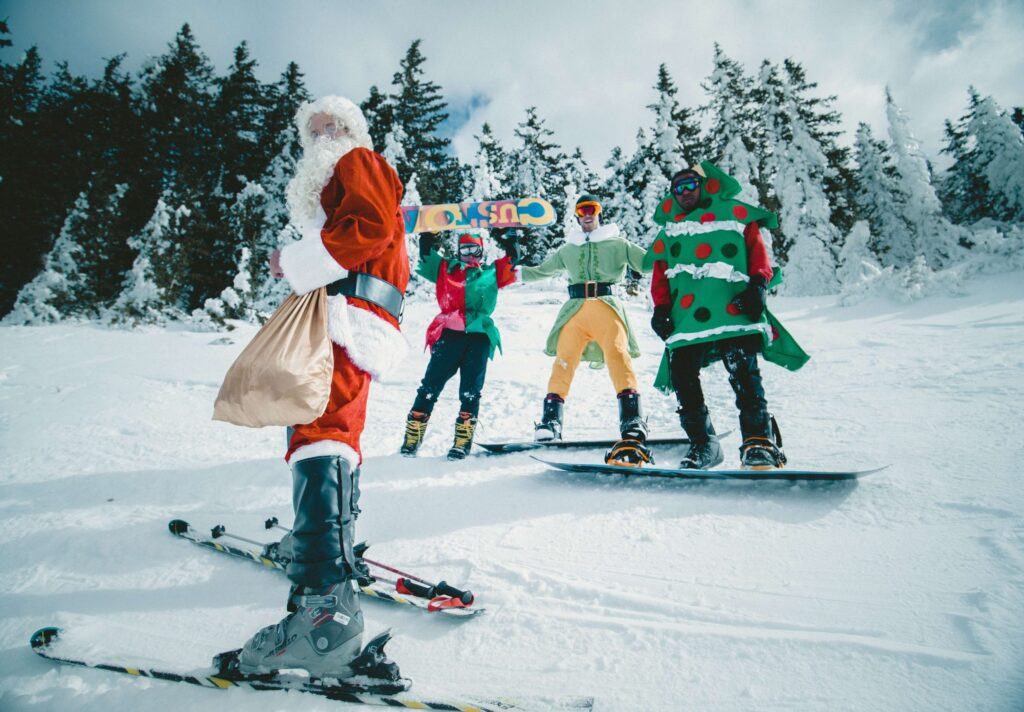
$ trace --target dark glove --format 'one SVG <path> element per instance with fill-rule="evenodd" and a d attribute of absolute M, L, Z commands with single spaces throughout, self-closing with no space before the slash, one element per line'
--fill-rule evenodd
<path fill-rule="evenodd" d="M 759 320 L 764 313 L 766 302 L 767 281 L 763 275 L 753 275 L 744 290 L 735 296 L 730 303 L 753 321 Z"/>
<path fill-rule="evenodd" d="M 419 253 L 421 258 L 425 258 L 429 256 L 432 251 L 436 246 L 438 242 L 438 238 L 435 232 L 424 232 L 420 234 L 419 241 Z"/>
<path fill-rule="evenodd" d="M 651 320 L 651 326 L 655 333 L 664 341 L 668 339 L 672 334 L 674 330 L 674 326 L 671 314 L 672 304 L 655 305 L 654 313 Z"/>
<path fill-rule="evenodd" d="M 514 238 L 505 244 L 504 248 L 505 254 L 510 260 L 510 264 L 515 267 L 520 265 L 522 258 L 522 252 L 518 243 Z"/>

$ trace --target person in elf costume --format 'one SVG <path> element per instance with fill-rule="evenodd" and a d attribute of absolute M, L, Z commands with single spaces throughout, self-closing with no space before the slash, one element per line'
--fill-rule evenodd
<path fill-rule="evenodd" d="M 430 232 L 421 234 L 419 243 L 420 257 L 417 273 L 436 284 L 436 298 L 441 311 L 427 327 L 425 346 L 431 350 L 431 357 L 407 420 L 401 453 L 406 456 L 415 456 L 423 440 L 431 413 L 439 395 L 456 372 L 460 373 L 460 411 L 456 419 L 453 445 L 448 453 L 448 460 L 463 459 L 469 453 L 475 432 L 488 361 L 501 346 L 500 334 L 491 316 L 496 306 L 498 290 L 515 282 L 517 254 L 514 240 L 510 242 L 505 255 L 491 264 L 483 264 L 484 239 L 482 234 L 465 232 L 457 237 L 457 259 L 445 259 L 435 250 L 436 236 Z"/>
<path fill-rule="evenodd" d="M 409 272 L 400 207 L 403 187 L 394 169 L 373 149 L 366 120 L 356 104 L 336 95 L 301 104 L 294 118 L 304 151 L 286 193 L 292 224 L 299 229 L 302 238 L 271 254 L 271 273 L 286 279 L 298 296 L 326 286 L 328 297 L 328 327 L 334 362 L 329 399 L 325 411 L 313 422 L 293 425 L 285 458 L 292 470 L 294 526 L 286 544 L 292 555 L 286 573 L 292 584 L 284 619 L 257 632 L 242 648 L 238 663 L 243 673 L 267 673 L 286 668 L 303 668 L 312 676 L 344 679 L 362 674 L 399 680 L 397 665 L 380 656 L 375 670 L 365 668 L 375 656 L 360 655 L 363 617 L 356 591 L 357 562 L 353 549 L 359 495 L 360 437 L 364 427 L 370 384 L 403 359 L 408 347 L 398 328 Z"/>
<path fill-rule="evenodd" d="M 547 340 L 545 353 L 555 358 L 542 408 L 541 420 L 535 427 L 535 441 L 561 440 L 564 406 L 576 370 L 582 358 L 596 368 L 607 363 L 618 401 L 621 440 L 606 454 L 606 462 L 635 465 L 652 460 L 645 444 L 648 432 L 646 420 L 643 416 L 637 382 L 631 359 L 641 355 L 625 310 L 612 294 L 612 285 L 622 280 L 628 267 L 638 271 L 643 269 L 644 249 L 624 239 L 615 223 L 600 225 L 601 204 L 597 197 L 585 193 L 577 202 L 575 208 L 579 230 L 569 230 L 563 245 L 538 266 L 522 266 L 521 275 L 524 282 L 539 280 L 566 272 L 569 278 L 568 301 L 562 306 Z"/>
<path fill-rule="evenodd" d="M 777 426 L 769 412 L 756 355 L 794 371 L 810 358 L 766 308 L 766 290 L 781 283 L 781 272 L 772 269 L 759 227 L 777 228 L 777 218 L 772 212 L 735 200 L 741 189 L 740 183 L 708 161 L 678 172 L 671 180 L 671 191 L 657 209 L 653 220 L 663 228 L 645 255 L 644 266 L 653 269 L 651 292 L 655 309 L 650 325 L 667 346 L 654 386 L 677 395 L 679 420 L 692 443 L 680 466 L 689 469 L 708 469 L 723 462 L 723 454 L 706 406 L 700 380 L 700 369 L 717 359 L 723 361 L 735 394 L 743 441 L 740 448 L 741 465 L 752 470 L 783 467 L 785 461 Z"/>

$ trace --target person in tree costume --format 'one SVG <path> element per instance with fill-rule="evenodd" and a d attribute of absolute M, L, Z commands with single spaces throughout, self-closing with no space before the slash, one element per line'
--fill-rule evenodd
<path fill-rule="evenodd" d="M 757 359 L 757 354 L 790 370 L 798 370 L 809 358 L 766 307 L 766 290 L 781 283 L 781 272 L 772 269 L 759 227 L 777 228 L 777 218 L 772 212 L 735 200 L 741 189 L 740 183 L 706 160 L 696 167 L 680 171 L 672 178 L 671 191 L 657 209 L 653 220 L 663 228 L 645 255 L 644 265 L 653 271 L 651 290 L 655 310 L 650 325 L 667 346 L 654 386 L 677 395 L 679 419 L 691 442 L 681 468 L 708 469 L 723 462 L 722 451 L 706 406 L 700 380 L 700 369 L 716 360 L 723 361 L 736 397 L 743 441 L 740 450 L 741 465 L 751 469 L 779 468 L 785 464 L 778 429 L 768 408 Z"/>
<path fill-rule="evenodd" d="M 563 245 L 538 266 L 522 266 L 521 275 L 524 282 L 536 281 L 565 272 L 569 278 L 569 299 L 562 307 L 548 336 L 545 353 L 555 358 L 542 408 L 541 420 L 535 427 L 535 441 L 561 440 L 564 406 L 576 369 L 582 359 L 597 369 L 607 363 L 618 401 L 621 439 L 606 455 L 606 461 L 634 465 L 650 461 L 651 455 L 645 445 L 648 429 L 642 412 L 637 380 L 631 360 L 641 354 L 624 308 L 612 294 L 612 284 L 622 281 L 628 268 L 643 271 L 644 249 L 624 239 L 615 223 L 600 225 L 601 204 L 597 197 L 585 194 L 576 203 L 575 209 L 579 230 L 569 230 Z"/>
<path fill-rule="evenodd" d="M 456 372 L 460 373 L 460 411 L 455 422 L 454 442 L 447 455 L 450 460 L 463 459 L 469 453 L 475 432 L 488 361 L 501 346 L 500 334 L 491 316 L 496 306 L 498 290 L 515 282 L 517 256 L 515 241 L 511 242 L 506 255 L 491 264 L 483 264 L 484 240 L 481 234 L 465 233 L 457 237 L 457 259 L 444 259 L 435 249 L 436 237 L 433 233 L 423 233 L 419 240 L 420 259 L 416 272 L 436 285 L 436 298 L 441 310 L 426 329 L 426 345 L 431 351 L 431 357 L 407 420 L 401 454 L 414 457 L 423 440 L 431 413 L 438 397 Z"/>
<path fill-rule="evenodd" d="M 360 655 L 363 617 L 356 591 L 358 574 L 354 531 L 359 495 L 360 437 L 364 427 L 370 384 L 402 360 L 408 347 L 398 327 L 409 271 L 400 206 L 403 188 L 395 170 L 372 147 L 367 122 L 358 106 L 343 97 L 329 96 L 299 106 L 295 120 L 304 152 L 286 192 L 291 220 L 302 238 L 271 254 L 271 273 L 287 279 L 295 294 L 303 295 L 326 285 L 328 297 L 328 328 L 334 363 L 329 398 L 325 411 L 315 421 L 290 427 L 286 459 L 292 470 L 294 526 L 286 541 L 292 557 L 285 571 L 292 584 L 287 604 L 288 615 L 277 624 L 259 630 L 242 648 L 238 662 L 243 673 L 263 673 L 288 668 L 303 668 L 313 677 L 346 678 L 367 673 Z M 387 661 L 376 676 L 398 677 L 397 666 Z"/>

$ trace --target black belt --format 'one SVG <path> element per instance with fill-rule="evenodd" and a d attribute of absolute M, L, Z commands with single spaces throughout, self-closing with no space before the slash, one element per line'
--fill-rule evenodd
<path fill-rule="evenodd" d="M 396 319 L 401 321 L 404 305 L 404 294 L 393 285 L 385 280 L 366 273 L 353 272 L 344 278 L 325 285 L 329 296 L 342 295 L 361 299 L 381 307 Z"/>
<path fill-rule="evenodd" d="M 568 289 L 569 297 L 576 299 L 582 298 L 587 299 L 611 295 L 612 291 L 612 283 L 608 283 L 588 281 L 581 283 L 573 284 L 569 285 Z"/>

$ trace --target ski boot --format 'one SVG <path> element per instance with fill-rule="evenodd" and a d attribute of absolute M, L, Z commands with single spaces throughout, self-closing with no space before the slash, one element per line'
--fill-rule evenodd
<path fill-rule="evenodd" d="M 680 423 L 690 439 L 690 446 L 680 465 L 680 469 L 709 469 L 723 462 L 724 458 L 719 440 L 716 434 L 706 407 L 702 406 L 698 411 L 686 411 L 681 408 L 677 411 L 680 418 Z"/>
<path fill-rule="evenodd" d="M 477 422 L 477 418 L 468 412 L 460 411 L 458 417 L 455 422 L 455 432 L 453 444 L 447 455 L 447 460 L 460 460 L 465 458 L 468 454 L 471 448 Z"/>
<path fill-rule="evenodd" d="M 740 412 L 740 423 L 743 442 L 740 448 L 740 460 L 742 469 L 759 470 L 767 470 L 783 468 L 787 462 L 782 448 L 782 439 L 775 418 L 764 409 Z"/>
<path fill-rule="evenodd" d="M 411 411 L 408 416 L 406 422 L 404 440 L 399 452 L 404 456 L 411 457 L 415 457 L 425 435 L 429 419 L 429 414 L 415 411 Z"/>
<path fill-rule="evenodd" d="M 557 441 L 562 439 L 562 424 L 564 409 L 564 400 L 556 394 L 549 392 L 544 401 L 541 422 L 536 424 L 534 438 L 535 442 Z"/>
<path fill-rule="evenodd" d="M 639 394 L 632 390 L 625 390 L 618 395 L 620 430 L 621 438 L 605 455 L 606 464 L 629 466 L 637 467 L 654 462 L 652 453 L 645 445 L 648 433 L 647 422 L 642 413 Z"/>
<path fill-rule="evenodd" d="M 298 668 L 306 670 L 313 677 L 334 677 L 343 679 L 354 675 L 351 665 L 360 652 L 363 627 L 363 617 L 353 582 L 347 581 L 321 588 L 296 587 L 288 600 L 289 614 L 279 623 L 263 628 L 244 644 L 238 658 L 238 671 L 245 675 L 272 673 L 282 669 Z"/>

